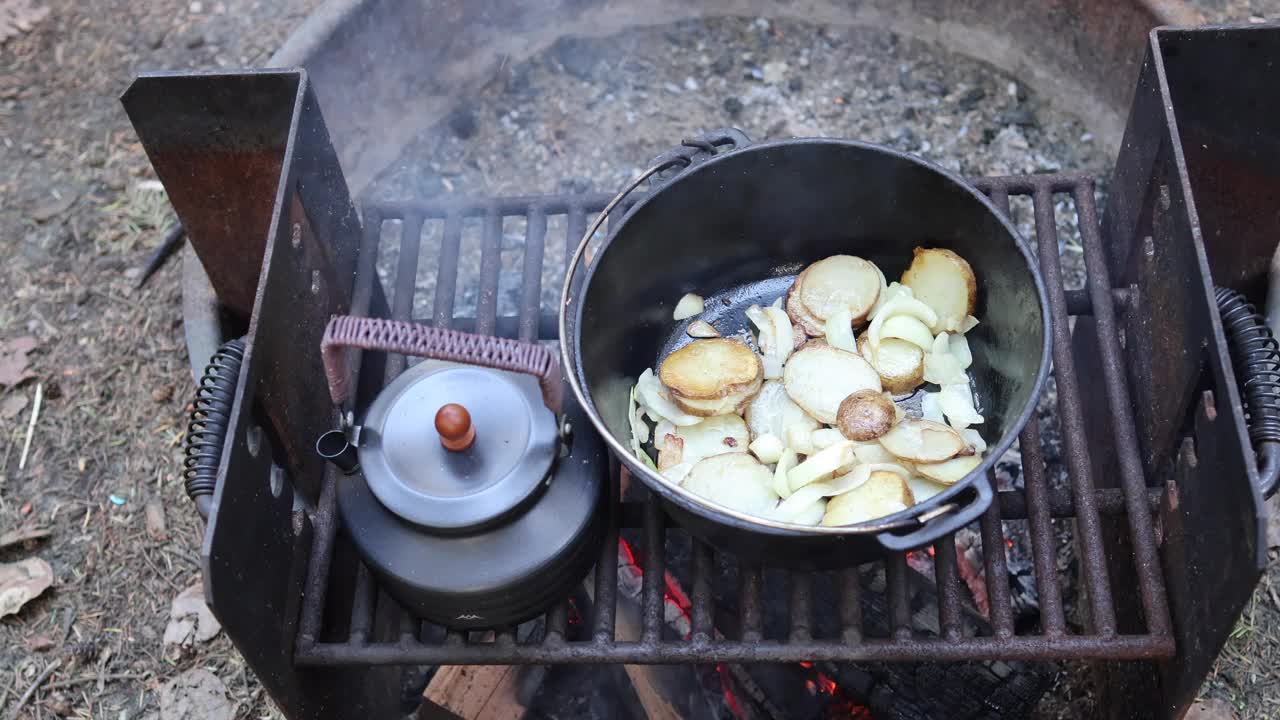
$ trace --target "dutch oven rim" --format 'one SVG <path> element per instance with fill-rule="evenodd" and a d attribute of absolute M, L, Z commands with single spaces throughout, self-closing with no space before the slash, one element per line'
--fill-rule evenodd
<path fill-rule="evenodd" d="M 991 200 L 963 177 L 921 157 L 878 144 L 842 138 L 806 137 L 742 144 L 695 163 L 654 185 L 610 228 L 581 275 L 581 282 L 575 291 L 572 286 L 579 269 L 570 267 L 565 278 L 564 297 L 559 309 L 561 328 L 571 307 L 574 317 L 572 339 L 562 333 L 559 342 L 567 382 L 580 406 L 611 452 L 635 475 L 662 498 L 711 521 L 762 534 L 786 537 L 834 537 L 872 535 L 889 531 L 923 527 L 934 518 L 958 511 L 967 503 L 950 503 L 948 512 L 940 512 L 953 499 L 975 487 L 979 481 L 995 483 L 990 471 L 1016 440 L 1037 407 L 1051 368 L 1052 334 L 1051 315 L 1046 289 L 1035 256 L 1008 217 L 997 209 Z M 836 145 L 891 156 L 940 175 L 976 200 L 1004 227 L 1023 259 L 1035 287 L 1041 319 L 1042 338 L 1039 364 L 1028 399 L 1008 430 L 997 443 L 990 445 L 982 462 L 962 480 L 919 503 L 891 515 L 856 524 L 835 527 L 815 526 L 770 520 L 729 508 L 682 488 L 642 463 L 607 427 L 588 392 L 581 364 L 581 326 L 585 296 L 605 253 L 633 215 L 662 193 L 670 191 L 685 179 L 724 162 L 740 153 L 809 145 Z M 625 189 L 615 201 L 627 193 Z"/>

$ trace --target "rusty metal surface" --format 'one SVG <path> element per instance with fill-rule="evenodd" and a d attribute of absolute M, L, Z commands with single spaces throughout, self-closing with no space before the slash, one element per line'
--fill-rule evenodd
<path fill-rule="evenodd" d="M 316 101 L 301 71 L 261 71 L 246 73 L 151 74 L 140 77 L 123 97 L 132 120 L 224 304 L 244 314 L 246 348 L 202 551 L 205 597 L 230 637 L 287 716 L 315 718 L 389 714 L 396 704 L 398 674 L 366 669 L 300 670 L 291 662 L 315 524 L 305 509 L 319 498 L 325 467 L 310 446 L 333 421 L 328 399 L 311 391 L 324 377 L 319 355 L 298 352 L 299 347 L 318 347 L 328 315 L 348 310 L 360 227 Z"/>
<path fill-rule="evenodd" d="M 1115 286 L 1129 286 L 1134 301 L 1121 319 L 1119 333 L 1129 357 L 1154 359 L 1128 364 L 1129 403 L 1136 420 L 1138 460 L 1148 485 L 1166 488 L 1158 520 L 1164 545 L 1159 559 L 1170 591 L 1167 600 L 1180 653 L 1160 664 L 1159 685 L 1138 684 L 1126 673 L 1111 673 L 1103 696 L 1127 700 L 1114 706 L 1112 717 L 1177 717 L 1189 706 L 1265 567 L 1266 551 L 1256 465 L 1214 295 L 1214 282 L 1257 294 L 1278 237 L 1276 210 L 1280 186 L 1272 73 L 1266 69 L 1280 57 L 1280 28 L 1161 29 L 1152 33 L 1112 186 L 1104 228 L 1110 275 Z M 1114 460 L 1126 475 L 1134 461 L 1123 433 L 1101 421 L 1093 427 L 1101 461 Z M 1104 323 L 1076 325 L 1077 349 L 1104 345 Z M 1138 622 L 1148 610 L 1127 597 L 1121 624 Z M 1122 542 L 1117 550 L 1143 552 L 1136 542 Z"/>
<path fill-rule="evenodd" d="M 655 663 L 821 660 L 1100 659 L 1131 660 L 1172 657 L 1175 648 L 1160 601 L 1166 593 L 1158 565 L 1131 563 L 1109 578 L 1104 557 L 1114 547 L 1099 534 L 1097 554 L 1083 559 L 1094 579 L 1089 591 L 1094 607 L 1106 608 L 1116 597 L 1128 594 L 1153 598 L 1152 622 L 1118 632 L 1103 623 L 1082 633 L 1068 626 L 1058 587 L 1053 518 L 1070 518 L 1097 527 L 1105 516 L 1155 549 L 1151 517 L 1161 497 L 1146 490 L 1141 473 L 1124 483 L 1093 490 L 1091 477 L 1100 475 L 1090 455 L 1082 417 L 1065 425 L 1074 460 L 1068 464 L 1075 483 L 1068 492 L 1051 491 L 1043 481 L 1044 458 L 1035 424 L 1023 433 L 1022 453 L 1029 492 L 1004 491 L 982 522 L 989 596 L 996 603 L 990 635 L 965 631 L 954 547 L 933 547 L 940 592 L 934 632 L 923 628 L 914 614 L 906 555 L 896 552 L 880 563 L 887 567 L 887 612 L 893 630 L 888 637 L 876 636 L 864 622 L 862 606 L 866 599 L 855 570 L 844 572 L 840 583 L 816 583 L 806 574 L 791 573 L 789 624 L 780 637 L 765 631 L 761 568 L 742 565 L 739 572 L 738 629 L 728 634 L 713 622 L 718 612 L 710 581 L 718 562 L 736 562 L 697 542 L 688 579 L 692 635 L 684 641 L 663 635 L 663 538 L 682 531 L 670 524 L 656 502 L 614 504 L 622 527 L 640 528 L 646 555 L 638 638 L 615 637 L 617 533 L 598 550 L 594 609 L 587 641 L 566 641 L 564 602 L 547 612 L 545 636 L 522 642 L 479 642 L 462 633 L 438 633 L 423 623 L 415 634 L 384 643 L 372 641 L 362 633 L 374 620 L 370 603 L 359 601 L 345 607 L 337 625 L 357 632 L 326 633 L 332 614 L 322 592 L 330 573 L 329 560 L 344 543 L 332 511 L 329 491 L 321 503 L 295 661 L 318 666 L 485 663 L 511 664 L 612 662 Z M 404 220 L 415 229 L 436 222 L 443 231 L 441 268 L 455 271 L 459 218 L 505 216 L 541 218 L 528 224 L 524 250 L 545 258 L 546 219 L 559 214 L 570 218 L 566 245 L 581 233 L 587 217 L 601 209 L 609 195 L 583 195 L 382 203 L 365 207 L 366 219 Z M 1001 518 L 1032 518 L 1044 631 L 1015 629 L 1005 567 Z M 1061 324 L 1059 366 L 1070 370 L 1067 315 L 1115 323 L 1114 313 L 1132 302 L 1126 292 L 1093 291 L 1067 294 L 1061 288 L 1056 252 L 1042 256 L 1055 318 Z M 1043 209 L 1062 196 L 1092 192 L 1092 177 L 1070 175 L 973 179 L 1004 209 L 1010 195 L 1031 195 Z M 438 328 L 472 321 L 452 316 L 457 277 L 439 276 L 432 319 Z M 519 315 L 509 318 L 504 332 L 534 339 L 537 294 L 525 292 Z M 836 636 L 823 636 L 811 619 L 813 607 L 840 607 L 841 628 Z M 395 304 L 402 316 L 411 306 L 400 291 L 414 288 L 404 277 L 413 264 L 400 263 Z M 1116 383 L 1122 363 L 1113 357 L 1107 363 L 1110 392 L 1123 396 L 1126 386 Z M 372 259 L 362 255 L 358 288 L 375 288 Z M 376 591 L 369 573 L 352 577 L 356 600 Z M 505 329 L 487 305 L 474 325 L 493 332 Z M 368 232 L 362 252 L 377 253 L 380 240 Z M 538 324 L 537 339 L 554 339 L 555 327 Z M 1087 393 L 1060 381 L 1060 393 Z M 1096 232 L 1086 233 L 1090 251 L 1095 251 Z M 1040 232 L 1055 233 L 1051 223 L 1040 223 Z M 1098 222 L 1086 208 L 1081 220 Z M 1115 422 L 1133 422 L 1121 412 Z M 1052 236 L 1041 247 L 1058 245 Z M 1069 398 L 1065 409 L 1078 412 Z"/>

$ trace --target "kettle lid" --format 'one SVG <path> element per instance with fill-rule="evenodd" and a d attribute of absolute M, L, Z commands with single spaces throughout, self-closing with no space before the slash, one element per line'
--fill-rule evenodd
<path fill-rule="evenodd" d="M 410 367 L 379 393 L 369 408 L 358 439 L 360 465 L 371 491 L 388 510 L 403 519 L 429 530 L 461 532 L 492 524 L 523 505 L 547 481 L 558 450 L 556 417 L 544 404 L 537 381 L 531 375 L 427 359 Z"/>

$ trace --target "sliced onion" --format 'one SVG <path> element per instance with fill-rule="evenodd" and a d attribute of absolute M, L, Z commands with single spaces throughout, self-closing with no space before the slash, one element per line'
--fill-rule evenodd
<path fill-rule="evenodd" d="M 847 308 L 843 308 L 829 318 L 825 323 L 824 330 L 827 343 L 832 346 L 850 352 L 857 352 L 852 327 L 852 314 Z"/>
<path fill-rule="evenodd" d="M 827 505 L 827 500 L 823 497 L 797 513 L 788 521 L 797 524 L 815 526 L 819 524 L 825 514 Z"/>
<path fill-rule="evenodd" d="M 914 298 L 913 292 L 910 288 L 896 281 L 887 285 L 882 291 L 869 315 L 873 320 L 890 301 L 900 297 Z"/>
<path fill-rule="evenodd" d="M 822 428 L 812 431 L 809 437 L 810 443 L 815 450 L 821 450 L 846 440 L 840 431 L 832 428 Z"/>
<path fill-rule="evenodd" d="M 770 354 L 775 344 L 774 331 L 771 319 L 765 314 L 764 309 L 757 305 L 751 305 L 746 309 L 745 314 L 748 319 L 757 329 L 757 344 L 762 354 Z"/>
<path fill-rule="evenodd" d="M 686 329 L 686 334 L 694 338 L 714 338 L 721 337 L 721 333 L 712 325 L 703 319 L 698 319 L 691 322 Z"/>
<path fill-rule="evenodd" d="M 673 319 L 679 321 L 700 314 L 704 311 L 704 301 L 702 297 L 696 294 L 688 293 L 681 297 L 676 306 L 673 313 Z"/>
<path fill-rule="evenodd" d="M 958 333 L 950 335 L 948 343 L 950 354 L 954 356 L 960 364 L 963 369 L 968 369 L 971 365 L 973 360 L 972 353 L 967 340 L 963 334 Z"/>
<path fill-rule="evenodd" d="M 905 294 L 901 294 L 884 305 L 872 321 L 867 331 L 872 348 L 878 350 L 883 330 L 883 325 L 889 318 L 899 315 L 907 315 L 913 317 L 922 322 L 928 327 L 932 327 L 937 321 L 937 315 L 933 310 L 923 303 Z"/>
<path fill-rule="evenodd" d="M 815 453 L 788 473 L 788 481 L 793 492 L 834 472 L 847 465 L 857 461 L 853 451 L 852 441 L 843 440 Z"/>
<path fill-rule="evenodd" d="M 968 378 L 958 359 L 949 353 L 937 353 L 931 352 L 925 354 L 924 365 L 924 379 L 928 382 L 940 385 L 967 383 Z"/>
<path fill-rule="evenodd" d="M 769 464 L 778 463 L 785 449 L 786 449 L 781 439 L 770 433 L 759 437 L 750 443 L 749 449 L 762 463 Z"/>
<path fill-rule="evenodd" d="M 782 453 L 775 468 L 773 487 L 776 494 L 785 499 L 791 496 L 792 492 L 788 480 L 788 473 L 800 463 L 796 451 L 790 448 L 785 448 Z"/>
<path fill-rule="evenodd" d="M 638 401 L 644 408 L 647 415 L 656 421 L 668 420 L 678 426 L 687 426 L 694 425 L 702 421 L 702 417 L 688 414 L 679 409 L 667 396 L 665 388 L 654 374 L 652 369 L 646 369 L 637 380 L 636 387 Z"/>
<path fill-rule="evenodd" d="M 899 338 L 918 346 L 923 350 L 927 351 L 934 345 L 934 337 L 927 325 L 914 317 L 906 315 L 895 315 L 888 318 L 883 324 L 881 330 L 881 340 L 892 338 Z"/>
<path fill-rule="evenodd" d="M 960 429 L 959 432 L 963 439 L 974 449 L 975 453 L 980 455 L 986 451 L 988 446 L 985 440 L 977 429 L 971 428 Z"/>
<path fill-rule="evenodd" d="M 866 481 L 869 474 L 860 477 L 855 473 L 847 473 L 829 480 L 811 483 L 798 490 L 793 491 L 791 495 L 778 505 L 771 515 L 775 519 L 786 522 L 792 522 L 810 506 L 822 498 L 835 496 L 854 489 Z"/>
<path fill-rule="evenodd" d="M 629 401 L 629 411 L 628 413 L 632 431 L 633 441 L 637 444 L 649 441 L 649 428 L 643 419 L 643 412 L 636 400 L 636 387 L 633 385 L 630 392 Z"/>
<path fill-rule="evenodd" d="M 967 333 L 979 324 L 978 318 L 968 314 L 961 323 L 959 330 L 960 333 Z"/>
<path fill-rule="evenodd" d="M 691 463 L 681 463 L 665 470 L 661 473 L 663 477 L 678 485 L 681 484 L 694 465 Z"/>
<path fill-rule="evenodd" d="M 777 357 L 770 355 L 762 355 L 761 359 L 763 371 L 763 377 L 767 380 L 775 380 L 783 377 L 784 369 L 784 365 Z"/>
<path fill-rule="evenodd" d="M 802 455 L 809 455 L 815 453 L 815 448 L 812 441 L 812 437 L 813 429 L 804 425 L 797 424 L 788 427 L 786 433 L 786 443 L 787 447 Z"/>
<path fill-rule="evenodd" d="M 762 310 L 772 325 L 775 344 L 774 355 L 784 362 L 794 349 L 794 330 L 790 319 L 784 310 L 779 307 L 771 306 Z"/>
<path fill-rule="evenodd" d="M 922 395 L 921 404 L 921 418 L 927 420 L 945 425 L 945 417 L 938 403 L 938 399 L 939 393 L 933 392 L 926 392 Z"/>
<path fill-rule="evenodd" d="M 938 404 L 950 425 L 955 428 L 960 429 L 966 428 L 972 425 L 984 423 L 984 418 L 976 411 L 970 386 L 966 383 L 960 383 L 943 385 L 938 398 Z"/>

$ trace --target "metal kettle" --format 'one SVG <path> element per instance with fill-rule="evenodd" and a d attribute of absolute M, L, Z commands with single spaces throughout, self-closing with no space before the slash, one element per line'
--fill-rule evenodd
<path fill-rule="evenodd" d="M 322 436 L 316 451 L 336 461 L 348 473 L 338 485 L 338 505 L 343 531 L 387 593 L 417 616 L 454 628 L 494 627 L 527 620 L 568 595 L 586 574 L 607 529 L 607 460 L 602 443 L 575 406 L 565 413 L 559 364 L 553 351 L 541 345 L 384 319 L 337 316 L 330 321 L 321 347 L 331 396 L 339 408 L 347 402 L 353 379 L 348 363 L 349 348 L 422 357 L 378 393 L 357 424 Z"/>

